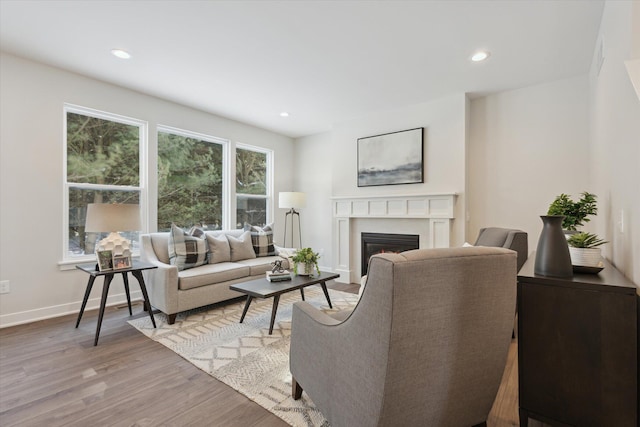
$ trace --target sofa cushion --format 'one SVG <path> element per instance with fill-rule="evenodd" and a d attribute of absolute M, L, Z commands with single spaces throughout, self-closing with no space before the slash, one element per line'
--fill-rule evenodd
<path fill-rule="evenodd" d="M 210 255 L 209 263 L 212 264 L 223 262 L 227 262 L 231 261 L 231 255 L 229 242 L 225 234 L 207 234 L 206 236 L 209 247 Z"/>
<path fill-rule="evenodd" d="M 169 236 L 169 242 L 168 246 L 169 260 L 171 265 L 175 265 L 180 271 L 203 265 L 208 262 L 208 250 L 206 238 L 197 238 L 188 234 L 174 224 L 172 224 Z"/>
<path fill-rule="evenodd" d="M 256 258 L 256 255 L 253 248 L 251 239 L 251 235 L 249 231 L 245 231 L 241 236 L 237 238 L 227 234 L 227 238 L 230 246 L 230 256 L 232 262 L 249 259 Z"/>
<path fill-rule="evenodd" d="M 178 286 L 180 290 L 185 290 L 241 278 L 250 276 L 250 267 L 245 265 L 241 265 L 229 262 L 224 263 L 210 264 L 178 272 L 179 281 Z"/>
<path fill-rule="evenodd" d="M 250 276 L 263 275 L 267 271 L 271 271 L 273 267 L 271 263 L 277 260 L 281 260 L 283 268 L 288 269 L 289 265 L 288 260 L 279 256 L 272 256 L 268 257 L 260 257 L 252 259 L 237 261 L 237 263 L 250 268 Z"/>
<path fill-rule="evenodd" d="M 257 257 L 263 257 L 276 255 L 275 248 L 273 242 L 273 223 L 262 227 L 245 223 L 245 230 L 251 232 L 252 246 Z"/>

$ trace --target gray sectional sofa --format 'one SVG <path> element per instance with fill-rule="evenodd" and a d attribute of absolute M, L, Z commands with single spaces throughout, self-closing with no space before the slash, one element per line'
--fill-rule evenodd
<path fill-rule="evenodd" d="M 159 268 L 144 271 L 146 284 L 151 305 L 166 314 L 169 324 L 174 324 L 177 313 L 242 296 L 242 294 L 229 289 L 229 285 L 266 276 L 265 272 L 272 269 L 272 262 L 282 259 L 284 268 L 289 268 L 288 259 L 277 255 L 256 256 L 256 252 L 263 253 L 259 248 L 253 249 L 251 231 L 237 230 L 228 231 L 209 231 L 203 232 L 207 242 L 207 255 L 205 264 L 187 269 L 170 259 L 170 246 L 174 243 L 170 236 L 171 232 L 160 232 L 141 235 L 141 260 L 153 264 Z M 254 232 L 253 243 L 257 243 Z"/>

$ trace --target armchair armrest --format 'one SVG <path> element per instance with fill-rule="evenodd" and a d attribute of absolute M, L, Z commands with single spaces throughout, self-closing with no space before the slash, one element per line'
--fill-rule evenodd
<path fill-rule="evenodd" d="M 329 326 L 341 324 L 342 320 L 338 320 L 327 314 L 317 309 L 308 303 L 303 301 L 300 301 L 293 304 L 292 321 L 293 326 L 294 321 L 296 325 L 304 325 L 300 328 L 312 327 L 314 322 L 322 325 Z M 293 321 L 293 318 L 298 318 L 298 320 Z"/>

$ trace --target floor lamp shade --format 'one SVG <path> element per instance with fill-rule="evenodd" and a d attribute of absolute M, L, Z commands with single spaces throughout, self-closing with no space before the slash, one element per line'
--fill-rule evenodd
<path fill-rule="evenodd" d="M 279 192 L 279 208 L 289 209 L 302 208 L 306 207 L 306 194 L 301 192 Z"/>
<path fill-rule="evenodd" d="M 287 232 L 287 220 L 290 214 L 291 218 L 291 246 L 293 246 L 294 236 L 293 238 L 294 216 L 298 216 L 299 240 L 299 247 L 302 247 L 301 238 L 300 213 L 296 211 L 296 208 L 302 208 L 306 207 L 306 194 L 301 192 L 279 192 L 279 208 L 286 209 L 290 209 L 285 215 L 284 234 L 283 245 L 287 246 L 286 238 Z"/>
<path fill-rule="evenodd" d="M 110 232 L 109 236 L 99 242 L 96 246 L 96 250 L 112 250 L 114 255 L 131 255 L 131 246 L 130 241 L 119 234 L 120 231 L 138 231 L 141 229 L 140 208 L 139 204 L 88 204 L 85 225 L 85 232 Z"/>

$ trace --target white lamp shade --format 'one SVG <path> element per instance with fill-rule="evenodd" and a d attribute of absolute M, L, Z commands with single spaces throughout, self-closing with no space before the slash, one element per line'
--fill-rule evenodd
<path fill-rule="evenodd" d="M 279 208 L 289 209 L 294 208 L 302 208 L 306 207 L 306 194 L 301 192 L 279 192 Z"/>
<path fill-rule="evenodd" d="M 138 231 L 141 229 L 140 208 L 139 204 L 88 204 L 85 225 L 85 232 L 103 232 L 126 231 Z"/>

